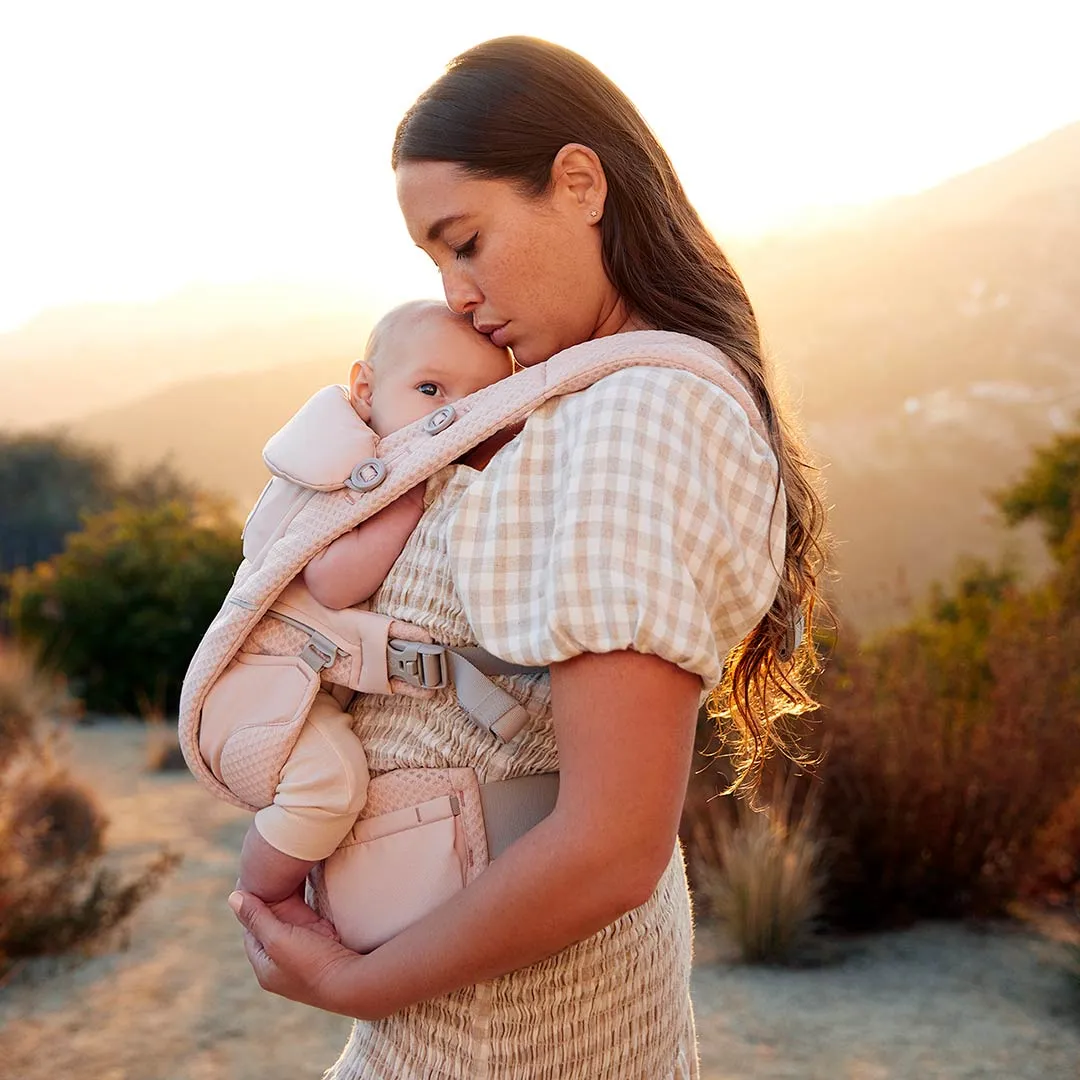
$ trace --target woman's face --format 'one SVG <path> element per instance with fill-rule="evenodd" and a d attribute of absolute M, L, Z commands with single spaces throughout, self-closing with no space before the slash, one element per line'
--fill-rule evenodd
<path fill-rule="evenodd" d="M 544 361 L 560 350 L 621 328 L 626 313 L 603 267 L 599 222 L 603 212 L 603 187 L 596 188 L 572 170 L 557 174 L 550 190 L 535 198 L 524 195 L 509 181 L 476 178 L 453 162 L 402 162 L 396 175 L 399 202 L 412 240 L 432 258 L 440 272 L 449 308 L 470 315 L 477 330 L 489 334 L 494 345 L 511 347 L 518 363 L 527 366 Z"/>

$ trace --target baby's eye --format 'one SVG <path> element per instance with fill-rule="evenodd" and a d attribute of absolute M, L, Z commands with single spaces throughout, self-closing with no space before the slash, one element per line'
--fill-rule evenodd
<path fill-rule="evenodd" d="M 439 392 L 439 388 L 437 384 L 430 382 L 425 382 L 417 385 L 416 389 L 420 392 L 428 396 L 436 396 Z"/>

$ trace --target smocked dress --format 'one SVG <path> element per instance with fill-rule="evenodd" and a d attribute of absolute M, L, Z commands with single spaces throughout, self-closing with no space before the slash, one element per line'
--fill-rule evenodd
<path fill-rule="evenodd" d="M 518 664 L 544 665 L 580 654 L 631 648 L 656 654 L 702 676 L 703 694 L 719 680 L 724 655 L 757 623 L 772 602 L 783 555 L 784 517 L 774 455 L 727 392 L 684 372 L 644 367 L 616 371 L 586 390 L 551 401 L 532 414 L 520 435 L 497 454 L 482 473 L 461 464 L 445 468 L 428 481 L 426 513 L 372 603 L 375 609 L 422 626 L 447 645 L 476 644 Z M 677 844 L 651 899 L 600 932 L 541 963 L 412 1007 L 377 1022 L 357 1021 L 329 1080 L 683 1080 L 699 1075 L 689 988 L 692 936 L 690 904 L 681 851 Z M 559 768 L 545 674 L 497 679 L 524 704 L 531 720 L 525 731 L 507 746 L 469 721 L 448 690 L 429 700 L 359 694 L 352 712 L 373 776 L 397 768 L 472 766 L 483 782 Z"/>

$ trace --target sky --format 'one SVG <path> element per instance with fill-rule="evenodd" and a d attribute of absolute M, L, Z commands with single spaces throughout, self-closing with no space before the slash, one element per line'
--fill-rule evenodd
<path fill-rule="evenodd" d="M 37 0 L 2 5 L 0 16 L 0 331 L 11 329 L 46 307 L 75 302 L 152 299 L 194 283 L 278 281 L 361 290 L 376 308 L 416 295 L 439 295 L 439 281 L 428 259 L 412 247 L 398 215 L 388 152 L 401 114 L 455 54 L 489 37 L 522 32 L 565 44 L 595 62 L 629 95 L 661 139 L 702 216 L 722 241 L 819 223 L 846 208 L 924 189 L 1080 119 L 1080 91 L 1075 42 L 1080 39 L 1080 5 L 1075 0 L 887 2 L 745 0 L 698 3 L 668 0 L 656 5 L 549 0 L 454 3 L 239 0 Z"/>

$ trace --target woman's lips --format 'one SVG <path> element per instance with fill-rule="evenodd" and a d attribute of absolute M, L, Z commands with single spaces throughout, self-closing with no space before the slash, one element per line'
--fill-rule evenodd
<path fill-rule="evenodd" d="M 503 348 L 507 346 L 507 334 L 506 330 L 508 323 L 502 324 L 484 324 L 476 326 L 477 331 L 488 336 L 491 341 L 498 347 Z"/>

